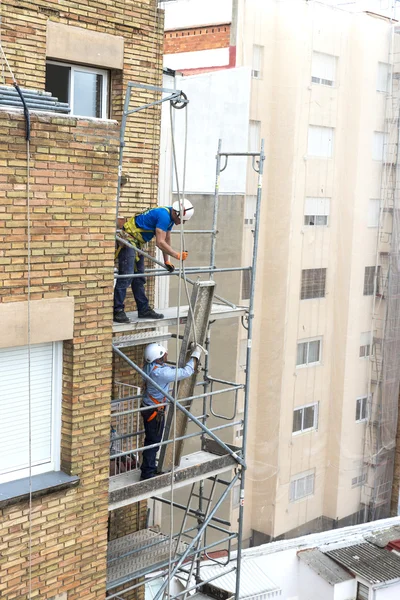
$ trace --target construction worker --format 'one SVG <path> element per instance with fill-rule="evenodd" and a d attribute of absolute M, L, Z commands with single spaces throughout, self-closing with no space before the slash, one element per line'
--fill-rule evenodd
<path fill-rule="evenodd" d="M 162 251 L 166 268 L 171 272 L 175 269 L 169 260 L 171 256 L 177 260 L 186 260 L 188 252 L 176 252 L 171 246 L 171 230 L 173 226 L 181 224 L 181 203 L 177 201 L 171 206 L 163 206 L 148 210 L 129 219 L 118 219 L 118 227 L 122 228 L 126 238 L 131 240 L 134 245 L 140 249 L 155 236 L 157 247 Z M 114 291 L 114 321 L 118 323 L 130 323 L 125 311 L 125 300 L 127 288 L 131 285 L 133 294 L 136 302 L 139 318 L 161 319 L 163 315 L 156 312 L 150 307 L 144 288 L 146 277 L 129 278 L 117 279 Z M 118 250 L 118 271 L 120 275 L 144 272 L 144 257 L 130 247 L 121 245 Z M 193 206 L 189 200 L 185 199 L 182 201 L 183 211 L 182 221 L 187 221 L 191 218 L 194 212 Z"/>
<path fill-rule="evenodd" d="M 166 364 L 167 358 L 167 350 L 161 345 L 157 343 L 151 343 L 144 350 L 144 372 L 167 393 L 171 385 L 175 380 L 179 381 L 190 377 L 197 367 L 203 349 L 197 344 L 188 362 L 185 367 L 179 368 L 171 367 Z M 165 396 L 147 380 L 142 405 L 150 407 L 141 413 L 144 421 L 145 435 L 144 446 L 158 444 L 161 440 L 163 435 L 165 419 L 165 406 L 156 406 L 166 402 Z M 156 456 L 159 446 L 142 451 L 141 480 L 149 479 L 156 475 Z"/>

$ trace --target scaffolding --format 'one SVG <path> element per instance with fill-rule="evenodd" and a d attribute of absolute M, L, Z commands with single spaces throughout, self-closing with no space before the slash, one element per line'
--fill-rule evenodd
<path fill-rule="evenodd" d="M 255 284 L 264 157 L 264 141 L 257 152 L 222 152 L 222 140 L 218 140 L 212 228 L 192 231 L 211 236 L 209 266 L 185 268 L 184 273 L 167 271 L 164 265 L 117 233 L 119 243 L 128 245 L 154 263 L 158 268 L 146 268 L 144 274 L 115 275 L 116 278 L 125 277 L 183 276 L 192 287 L 191 306 L 171 307 L 165 311 L 164 318 L 157 321 L 137 318 L 130 312 L 130 324 L 113 324 L 113 353 L 146 382 L 150 379 L 139 366 L 126 355 L 127 349 L 149 343 L 168 340 L 175 336 L 167 329 L 181 323 L 185 326 L 178 366 L 185 364 L 193 331 L 197 331 L 208 352 L 212 341 L 212 323 L 221 319 L 238 317 L 247 331 L 245 382 L 227 381 L 211 375 L 208 354 L 205 359 L 201 381 L 189 380 L 188 386 L 180 386 L 172 395 L 159 388 L 165 396 L 164 406 L 175 406 L 175 411 L 170 410 L 162 442 L 158 468 L 161 474 L 149 480 L 139 481 L 139 454 L 144 448 L 141 443 L 140 413 L 147 408 L 140 406 L 141 390 L 114 384 L 115 397 L 112 401 L 114 425 L 112 433 L 110 462 L 116 465 L 110 476 L 109 511 L 149 498 L 182 512 L 182 522 L 178 532 L 166 535 L 148 528 L 109 542 L 108 557 L 107 599 L 123 598 L 125 594 L 143 585 L 141 578 L 155 573 L 154 578 L 164 578 L 154 600 L 161 598 L 167 591 L 170 598 L 185 597 L 217 578 L 201 581 L 200 560 L 205 557 L 210 558 L 212 548 L 224 546 L 223 559 L 212 559 L 222 566 L 229 563 L 231 550 L 235 545 L 236 598 L 240 597 L 240 584 L 249 399 L 250 395 L 250 365 L 253 329 Z M 257 197 L 255 213 L 252 260 L 250 265 L 224 268 L 216 267 L 216 250 L 221 173 L 227 168 L 229 158 L 248 157 L 257 176 Z M 180 91 L 129 82 L 121 125 L 117 210 L 117 217 L 121 186 L 122 166 L 126 120 L 133 113 L 167 101 L 175 108 L 185 108 L 188 98 Z M 214 274 L 232 272 L 248 271 L 250 276 L 250 296 L 248 306 L 238 305 L 216 294 Z M 236 485 L 240 486 L 238 527 L 234 532 L 229 521 L 216 515 L 224 501 Z M 131 109 L 131 95 L 135 88 L 151 90 L 160 95 L 156 101 Z M 161 497 L 172 489 L 190 486 L 189 498 L 186 505 Z M 241 447 L 225 443 L 221 436 L 226 430 L 238 426 L 243 429 Z M 232 406 L 221 416 L 213 406 L 213 399 L 221 395 L 233 398 Z M 192 438 L 199 438 L 200 450 L 184 457 L 182 451 L 185 441 Z M 172 596 L 169 591 L 169 583 L 175 576 L 184 583 L 185 592 Z M 239 391 L 244 395 L 243 418 L 237 416 Z M 209 412 L 222 423 L 212 427 L 208 425 Z M 171 444 L 177 444 L 176 461 L 173 465 L 170 453 Z M 191 405 L 200 402 L 201 408 L 198 418 L 191 411 Z M 209 274 L 209 280 L 196 281 L 187 276 Z M 211 530 L 217 535 L 217 540 L 209 540 L 206 533 Z M 187 433 L 187 423 L 193 424 L 194 432 Z M 172 418 L 176 411 L 176 426 L 172 427 Z M 202 393 L 195 393 L 198 387 L 202 388 Z M 190 527 L 189 519 L 196 523 Z M 152 386 L 158 387 L 152 379 Z"/>
<path fill-rule="evenodd" d="M 394 26 L 390 60 L 392 67 L 391 85 L 386 101 L 386 127 L 381 184 L 381 194 L 374 285 L 374 295 L 370 347 L 370 371 L 368 395 L 369 400 L 367 425 L 364 448 L 364 461 L 365 483 L 363 488 L 362 503 L 364 510 L 364 520 L 368 521 L 390 516 L 392 497 L 398 498 L 398 490 L 393 490 L 393 483 L 398 415 L 400 359 L 400 199 L 399 190 L 400 158 L 399 153 L 400 129 L 400 29 Z"/>

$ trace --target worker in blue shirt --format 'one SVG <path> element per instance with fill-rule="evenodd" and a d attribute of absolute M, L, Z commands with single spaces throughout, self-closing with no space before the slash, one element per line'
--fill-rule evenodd
<path fill-rule="evenodd" d="M 161 344 L 153 343 L 146 346 L 144 354 L 144 372 L 168 394 L 171 383 L 191 377 L 196 369 L 203 349 L 197 344 L 190 358 L 185 367 L 179 368 L 171 367 L 166 364 L 167 356 L 167 351 Z M 158 444 L 162 439 L 165 421 L 165 406 L 156 406 L 166 402 L 165 396 L 155 387 L 148 380 L 145 384 L 145 391 L 142 406 L 150 407 L 142 411 L 145 433 L 144 446 Z M 159 446 L 142 451 L 141 480 L 152 478 L 156 475 L 156 456 Z"/>
<path fill-rule="evenodd" d="M 184 261 L 187 257 L 187 252 L 177 253 L 171 246 L 171 230 L 173 226 L 181 224 L 181 213 L 183 208 L 182 221 L 188 221 L 195 211 L 189 200 L 185 199 L 181 203 L 177 201 L 171 206 L 163 206 L 148 210 L 129 219 L 118 219 L 118 227 L 123 229 L 126 238 L 131 240 L 133 244 L 140 249 L 155 236 L 157 246 L 163 253 L 165 266 L 172 272 L 174 268 L 170 261 L 170 257 Z M 117 279 L 114 291 L 114 321 L 118 323 L 130 323 L 125 311 L 125 301 L 127 288 L 131 286 L 137 307 L 139 318 L 149 318 L 156 319 L 163 318 L 163 315 L 156 312 L 150 307 L 144 288 L 146 281 L 145 277 Z M 135 252 L 134 248 L 122 245 L 118 250 L 118 274 L 123 275 L 144 272 L 144 256 Z"/>

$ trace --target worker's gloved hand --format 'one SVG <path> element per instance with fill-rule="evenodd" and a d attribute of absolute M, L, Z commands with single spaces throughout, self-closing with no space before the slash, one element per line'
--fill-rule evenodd
<path fill-rule="evenodd" d="M 165 266 L 169 272 L 173 272 L 175 269 L 174 265 L 168 261 L 165 261 Z"/>
<path fill-rule="evenodd" d="M 202 355 L 203 349 L 199 344 L 197 344 L 191 354 L 191 358 L 197 358 L 199 361 L 201 356 Z"/>
<path fill-rule="evenodd" d="M 182 254 L 178 253 L 177 252 L 178 256 L 177 254 L 177 260 L 182 260 L 182 261 L 186 260 L 188 256 L 188 252 L 187 251 L 183 251 Z"/>

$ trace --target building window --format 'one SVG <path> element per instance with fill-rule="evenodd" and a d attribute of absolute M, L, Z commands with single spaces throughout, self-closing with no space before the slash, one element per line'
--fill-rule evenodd
<path fill-rule="evenodd" d="M 367 418 L 367 404 L 368 398 L 367 396 L 363 396 L 356 399 L 356 414 L 355 419 L 357 422 L 361 422 L 366 420 Z"/>
<path fill-rule="evenodd" d="M 322 339 L 312 339 L 314 340 L 309 340 L 298 342 L 297 347 L 297 355 L 296 366 L 307 366 L 320 363 L 321 357 L 321 351 Z"/>
<path fill-rule="evenodd" d="M 370 199 L 368 207 L 367 226 L 371 228 L 375 228 L 379 226 L 380 208 L 380 199 Z"/>
<path fill-rule="evenodd" d="M 260 146 L 261 126 L 261 122 L 254 120 L 250 120 L 249 129 L 249 152 L 255 153 L 260 151 Z"/>
<path fill-rule="evenodd" d="M 0 349 L 0 421 L 2 425 L 2 432 L 0 440 L 0 483 L 27 477 L 29 473 L 29 433 L 31 437 L 31 460 L 32 474 L 35 475 L 60 469 L 60 450 L 62 342 L 31 345 L 30 352 L 28 346 Z M 31 429 L 29 432 L 29 403 L 31 407 Z"/>
<path fill-rule="evenodd" d="M 312 63 L 312 75 L 311 79 L 312 83 L 328 86 L 332 87 L 334 85 L 336 72 L 336 57 L 331 55 L 319 52 L 313 52 Z"/>
<path fill-rule="evenodd" d="M 370 356 L 371 352 L 371 332 L 362 332 L 360 338 L 360 344 L 359 357 L 364 358 L 366 358 Z"/>
<path fill-rule="evenodd" d="M 376 88 L 378 92 L 388 92 L 390 87 L 390 65 L 386 63 L 379 62 L 377 72 L 377 84 Z"/>
<path fill-rule="evenodd" d="M 331 158 L 333 155 L 333 142 L 334 132 L 333 128 L 316 126 L 310 125 L 308 131 L 308 148 L 307 152 L 309 156 L 325 158 Z"/>
<path fill-rule="evenodd" d="M 246 371 L 247 354 L 247 339 L 245 338 L 240 340 L 239 345 L 239 369 L 243 371 Z"/>
<path fill-rule="evenodd" d="M 290 502 L 294 502 L 308 496 L 313 495 L 314 491 L 315 475 L 315 471 L 307 471 L 309 472 L 302 473 L 296 476 L 291 480 L 290 485 Z"/>
<path fill-rule="evenodd" d="M 376 272 L 376 294 L 380 294 L 379 288 L 380 266 L 374 267 L 376 266 L 365 267 L 364 279 L 363 294 L 366 296 L 374 294 L 375 274 Z"/>
<path fill-rule="evenodd" d="M 297 408 L 293 412 L 293 425 L 292 434 L 304 432 L 311 430 L 316 429 L 318 425 L 318 403 L 314 403 Z"/>
<path fill-rule="evenodd" d="M 326 273 L 326 268 L 319 268 L 317 269 L 302 269 L 301 293 L 300 297 L 303 301 L 303 299 L 307 299 L 320 298 L 325 297 Z"/>
<path fill-rule="evenodd" d="M 262 79 L 263 56 L 264 51 L 264 47 L 259 45 L 253 45 L 253 49 L 252 72 L 252 77 L 258 79 Z"/>
<path fill-rule="evenodd" d="M 372 156 L 373 160 L 382 161 L 384 160 L 385 151 L 386 135 L 384 132 L 378 132 L 374 131 L 373 135 Z"/>
<path fill-rule="evenodd" d="M 304 226 L 327 226 L 330 212 L 330 198 L 306 197 L 305 201 L 304 216 Z"/>
<path fill-rule="evenodd" d="M 247 271 L 242 271 L 242 291 L 241 296 L 242 300 L 249 300 L 250 298 L 251 284 L 251 274 L 249 270 L 245 270 Z"/>
<path fill-rule="evenodd" d="M 108 72 L 104 70 L 84 67 L 77 65 L 71 65 L 49 61 L 46 65 L 46 80 L 45 89 L 61 101 L 69 103 L 72 115 L 83 117 L 95 117 L 105 119 L 108 117 Z"/>
<path fill-rule="evenodd" d="M 359 582 L 357 582 L 357 593 L 356 600 L 368 600 L 369 598 L 369 587 Z"/>
<path fill-rule="evenodd" d="M 232 490 L 232 508 L 236 508 L 239 507 L 240 503 L 240 484 L 235 484 Z"/>
<path fill-rule="evenodd" d="M 367 471 L 366 467 L 362 466 L 360 470 L 358 475 L 352 478 L 351 483 L 352 483 L 352 487 L 358 487 L 364 485 L 367 479 Z"/>
<path fill-rule="evenodd" d="M 257 200 L 257 196 L 253 195 L 246 196 L 245 201 L 245 207 L 244 224 L 251 227 L 255 224 L 255 217 Z"/>

